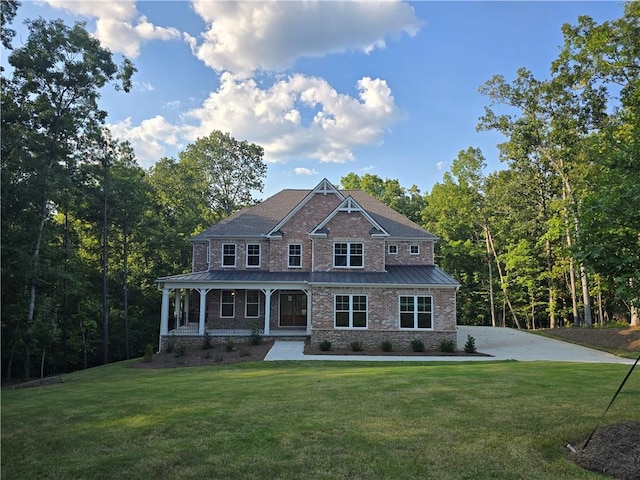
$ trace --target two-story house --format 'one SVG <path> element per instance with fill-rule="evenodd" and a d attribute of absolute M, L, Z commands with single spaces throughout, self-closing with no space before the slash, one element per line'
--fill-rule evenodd
<path fill-rule="evenodd" d="M 286 189 L 255 206 L 242 210 L 219 222 L 193 238 L 193 273 L 164 277 L 157 280 L 162 296 L 160 346 L 172 335 L 180 336 L 182 341 L 200 342 L 205 332 L 214 337 L 246 336 L 257 330 L 265 337 L 309 336 L 314 344 L 328 339 L 335 346 L 347 346 L 354 341 L 360 341 L 367 348 L 377 348 L 383 340 L 391 341 L 395 349 L 409 348 L 413 339 L 421 339 L 428 348 L 437 348 L 443 339 L 456 340 L 456 294 L 458 283 L 434 264 L 434 236 L 416 224 L 363 191 L 340 191 L 325 179 L 312 190 Z"/>

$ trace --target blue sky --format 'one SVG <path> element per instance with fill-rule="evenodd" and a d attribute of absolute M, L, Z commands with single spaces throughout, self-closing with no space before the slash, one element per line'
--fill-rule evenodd
<path fill-rule="evenodd" d="M 128 94 L 105 89 L 101 106 L 109 112 L 108 122 L 116 137 L 132 142 L 139 164 L 147 169 L 163 156 L 177 158 L 178 151 L 216 128 L 264 147 L 269 169 L 261 199 L 285 188 L 313 188 L 324 176 L 336 184 L 348 172 L 398 179 L 405 188 L 415 183 L 424 193 L 440 180 L 459 151 L 471 146 L 481 148 L 487 160 L 487 172 L 501 168 L 496 147 L 503 137 L 493 132 L 476 132 L 476 124 L 489 100 L 477 93 L 478 87 L 497 73 L 513 80 L 519 67 L 527 67 L 538 77 L 545 78 L 562 42 L 561 24 L 577 22 L 578 15 L 589 15 L 599 23 L 622 16 L 622 2 L 345 2 L 327 1 L 317 2 L 111 1 L 22 1 L 14 26 L 19 32 L 13 44 L 18 47 L 26 32 L 20 25 L 25 18 L 62 18 L 69 23 L 87 21 L 87 29 L 119 58 L 125 54 L 137 67 L 133 91 Z"/>

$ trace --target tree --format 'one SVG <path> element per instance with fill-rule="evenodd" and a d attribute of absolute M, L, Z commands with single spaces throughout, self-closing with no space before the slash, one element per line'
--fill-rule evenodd
<path fill-rule="evenodd" d="M 13 20 L 17 12 L 17 10 L 20 4 L 17 0 L 2 0 L 0 10 L 0 25 L 1 23 L 0 39 L 5 49 L 12 49 L 11 42 L 16 32 L 8 26 Z"/>
<path fill-rule="evenodd" d="M 208 137 L 198 138 L 193 144 L 189 144 L 179 155 L 180 162 L 194 174 L 194 180 L 199 183 L 193 186 L 198 191 L 205 191 L 210 209 L 219 216 L 227 216 L 242 207 L 255 203 L 252 192 L 257 191 L 261 192 L 264 187 L 263 179 L 266 174 L 267 167 L 263 159 L 264 149 L 258 145 L 236 140 L 227 133 L 213 131 Z"/>
<path fill-rule="evenodd" d="M 3 134 L 3 152 L 8 152 L 11 158 L 11 168 L 23 173 L 10 176 L 31 197 L 25 201 L 36 224 L 28 244 L 31 249 L 27 283 L 28 295 L 24 341 L 25 377 L 30 378 L 31 344 L 36 305 L 36 294 L 42 273 L 40 260 L 45 238 L 45 227 L 51 220 L 59 199 L 59 188 L 64 182 L 64 164 L 77 150 L 78 144 L 91 135 L 104 123 L 106 113 L 98 107 L 99 90 L 108 83 L 115 82 L 117 87 L 129 91 L 134 68 L 126 58 L 119 68 L 113 61 L 111 53 L 100 46 L 99 41 L 91 36 L 80 23 L 68 28 L 60 19 L 49 22 L 39 19 L 27 22 L 30 32 L 25 45 L 13 51 L 7 60 L 13 68 L 11 81 L 3 81 L 3 97 L 13 104 L 8 108 L 20 122 L 12 127 L 12 133 L 6 141 Z"/>
<path fill-rule="evenodd" d="M 592 178 L 593 187 L 585 196 L 580 214 L 581 230 L 576 247 L 580 258 L 593 270 L 615 285 L 617 295 L 630 306 L 632 322 L 638 322 L 637 308 L 640 303 L 640 224 L 640 196 L 637 192 L 640 181 L 640 3 L 627 2 L 621 18 L 598 25 L 588 16 L 580 17 L 576 26 L 565 24 L 563 30 L 565 41 L 562 51 L 553 65 L 554 72 L 568 79 L 580 93 L 598 89 L 608 103 L 608 115 L 601 128 L 589 138 L 587 158 L 599 173 Z M 594 108 L 591 101 L 587 106 Z"/>

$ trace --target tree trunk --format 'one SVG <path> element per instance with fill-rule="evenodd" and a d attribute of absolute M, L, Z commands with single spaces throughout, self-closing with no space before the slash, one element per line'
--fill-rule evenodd
<path fill-rule="evenodd" d="M 549 275 L 548 293 L 549 313 L 549 325 L 551 329 L 556 328 L 556 318 L 555 311 L 556 303 L 552 271 L 553 273 L 553 260 L 551 244 L 548 238 L 545 243 L 546 250 L 547 256 L 547 267 Z"/>
<path fill-rule="evenodd" d="M 127 229 L 126 226 L 123 230 L 123 266 L 124 300 L 123 298 L 125 333 L 125 358 L 129 360 L 130 356 L 129 324 L 128 311 L 128 248 Z"/>
<path fill-rule="evenodd" d="M 102 299 L 103 319 L 102 323 L 103 331 L 103 364 L 107 364 L 109 360 L 108 350 L 109 330 L 109 316 L 108 293 L 108 168 L 105 162 L 105 174 L 103 190 L 104 197 L 103 200 L 103 240 L 102 263 L 103 286 Z"/>
<path fill-rule="evenodd" d="M 485 236 L 485 240 L 487 252 L 487 258 L 489 281 L 489 286 L 490 308 L 492 327 L 496 327 L 496 321 L 495 306 L 493 286 L 492 271 L 492 255 L 491 248 L 489 242 L 488 226 L 485 221 L 483 228 Z"/>
<path fill-rule="evenodd" d="M 514 321 L 518 329 L 521 329 L 521 326 L 508 296 L 507 287 L 497 255 L 492 237 L 489 231 L 487 231 L 488 235 L 489 243 L 490 244 L 492 253 L 496 261 L 497 269 L 499 274 L 501 285 L 505 299 L 508 305 Z"/>

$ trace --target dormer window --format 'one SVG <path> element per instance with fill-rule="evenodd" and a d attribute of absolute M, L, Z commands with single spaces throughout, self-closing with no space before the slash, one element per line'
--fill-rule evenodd
<path fill-rule="evenodd" d="M 343 268 L 363 268 L 364 264 L 364 252 L 363 254 L 364 247 L 363 243 L 353 242 L 334 243 L 334 267 Z"/>
<path fill-rule="evenodd" d="M 222 244 L 222 267 L 236 267 L 236 244 Z"/>

